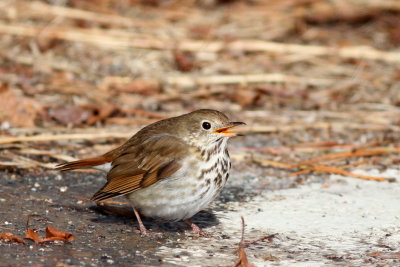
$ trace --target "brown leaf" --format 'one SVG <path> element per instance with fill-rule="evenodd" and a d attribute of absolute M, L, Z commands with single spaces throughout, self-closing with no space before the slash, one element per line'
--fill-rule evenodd
<path fill-rule="evenodd" d="M 49 115 L 57 121 L 62 124 L 69 125 L 75 125 L 80 124 L 85 121 L 89 118 L 89 111 L 85 110 L 80 107 L 72 106 L 69 106 L 65 107 L 60 107 L 52 109 L 49 110 Z"/>
<path fill-rule="evenodd" d="M 12 126 L 27 127 L 34 127 L 37 114 L 41 109 L 38 103 L 32 99 L 21 95 L 17 95 L 9 89 L 7 84 L 2 84 L 0 92 L 0 105 L 1 109 L 0 114 L 0 122 L 9 122 Z"/>
<path fill-rule="evenodd" d="M 90 115 L 86 122 L 86 124 L 91 125 L 103 120 L 110 116 L 116 109 L 117 108 L 113 105 L 109 104 L 105 104 L 101 106 L 91 105 L 85 105 L 81 107 L 87 109 L 85 110 L 90 110 Z"/>
<path fill-rule="evenodd" d="M 14 234 L 7 232 L 5 233 L 0 233 L 0 240 L 6 242 L 15 242 L 19 243 L 26 244 L 24 240 L 19 237 L 14 235 Z"/>
<path fill-rule="evenodd" d="M 188 52 L 175 51 L 173 55 L 178 69 L 183 72 L 188 72 L 192 70 L 195 66 L 195 64 L 194 57 L 192 53 Z"/>
<path fill-rule="evenodd" d="M 71 234 L 49 226 L 46 229 L 46 238 L 42 241 L 45 242 L 57 240 L 60 240 L 66 242 L 70 242 L 74 240 L 74 236 Z"/>
<path fill-rule="evenodd" d="M 240 247 L 238 251 L 239 257 L 238 261 L 237 262 L 234 266 L 237 267 L 255 267 L 255 265 L 251 264 L 249 264 L 247 257 L 247 255 L 243 247 Z"/>
<path fill-rule="evenodd" d="M 247 257 L 247 255 L 244 248 L 245 248 L 244 235 L 245 229 L 245 225 L 244 218 L 245 217 L 241 216 L 242 224 L 242 232 L 241 241 L 239 242 L 238 257 L 239 255 L 237 262 L 236 260 L 236 264 L 231 267 L 255 267 L 255 265 L 249 263 Z"/>
<path fill-rule="evenodd" d="M 26 233 L 24 238 L 32 240 L 37 244 L 40 243 L 58 241 L 70 242 L 74 240 L 74 236 L 72 234 L 64 232 L 55 228 L 48 226 L 46 229 L 46 237 L 42 239 L 33 229 L 29 229 L 29 227 L 26 231 Z"/>
<path fill-rule="evenodd" d="M 29 239 L 35 242 L 36 244 L 42 242 L 42 240 L 36 232 L 32 229 L 29 229 L 29 227 L 26 231 L 24 238 Z"/>
<path fill-rule="evenodd" d="M 236 102 L 242 106 L 243 107 L 247 107 L 255 104 L 257 97 L 257 92 L 253 90 L 249 90 L 248 88 L 236 88 L 238 89 L 234 90 L 231 96 L 232 101 Z"/>

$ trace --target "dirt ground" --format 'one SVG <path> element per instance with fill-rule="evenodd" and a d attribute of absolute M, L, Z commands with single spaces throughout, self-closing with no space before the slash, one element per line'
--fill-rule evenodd
<path fill-rule="evenodd" d="M 258 266 L 397 266 L 399 262 L 400 227 L 398 223 L 400 211 L 399 198 L 400 189 L 397 183 L 366 181 L 335 175 L 309 175 L 303 184 L 292 187 L 295 180 L 286 175 L 272 176 L 234 162 L 234 169 L 229 182 L 218 201 L 209 209 L 196 215 L 192 220 L 209 233 L 210 237 L 199 237 L 186 233 L 188 226 L 182 222 L 174 223 L 165 223 L 147 219 L 144 224 L 153 231 L 164 233 L 162 238 L 141 237 L 136 231 L 138 225 L 128 206 L 114 206 L 105 210 L 90 202 L 75 199 L 70 196 L 90 197 L 104 182 L 105 178 L 103 173 L 58 173 L 50 171 L 39 174 L 27 173 L 1 172 L 2 229 L 24 236 L 26 217 L 30 216 L 29 227 L 37 230 L 42 236 L 44 227 L 49 225 L 73 234 L 76 240 L 68 243 L 49 243 L 37 245 L 27 240 L 28 245 L 1 243 L 2 261 L 1 266 L 159 266 L 233 266 L 237 258 L 236 253 L 241 236 L 240 216 L 244 217 L 246 223 L 245 234 L 246 250 L 250 262 Z M 383 172 L 372 170 L 368 172 L 386 177 L 400 177 L 400 169 L 389 168 Z M 242 142 L 236 141 L 232 150 L 239 150 Z"/>
<path fill-rule="evenodd" d="M 52 226 L 74 235 L 75 241 L 49 243 L 37 245 L 26 239 L 27 244 L 0 242 L 1 266 L 153 266 L 234 266 L 238 260 L 237 251 L 242 234 L 241 215 L 245 219 L 244 248 L 250 264 L 258 266 L 400 266 L 400 189 L 398 183 L 400 179 L 400 2 L 389 0 L 271 0 L 227 1 L 219 0 L 121 1 L 99 0 L 38 1 L 4 0 L 0 2 L 0 234 L 8 231 L 23 238 L 29 216 L 29 226 L 43 236 L 45 227 Z M 245 136 L 231 139 L 230 151 L 234 166 L 229 181 L 218 201 L 192 219 L 210 233 L 210 237 L 197 237 L 184 233 L 189 228 L 183 223 L 167 224 L 149 219 L 144 222 L 152 229 L 165 235 L 158 239 L 143 238 L 134 231 L 138 225 L 127 207 L 114 206 L 107 209 L 74 197 L 90 197 L 104 183 L 105 174 L 96 172 L 58 173 L 52 169 L 58 163 L 101 154 L 117 146 L 145 125 L 164 118 L 185 113 L 200 108 L 213 108 L 224 112 L 233 120 L 248 123 L 241 131 Z M 245 266 L 242 259 L 236 266 Z"/>

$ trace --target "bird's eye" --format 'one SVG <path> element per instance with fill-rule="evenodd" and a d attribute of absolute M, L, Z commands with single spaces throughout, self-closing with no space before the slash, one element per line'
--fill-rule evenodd
<path fill-rule="evenodd" d="M 206 121 L 202 123 L 202 125 L 203 129 L 208 130 L 211 128 L 211 124 L 208 122 Z"/>

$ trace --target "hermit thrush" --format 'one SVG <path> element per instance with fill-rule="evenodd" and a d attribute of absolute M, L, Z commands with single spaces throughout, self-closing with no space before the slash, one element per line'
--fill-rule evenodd
<path fill-rule="evenodd" d="M 169 221 L 183 220 L 192 227 L 193 232 L 201 233 L 201 228 L 187 220 L 199 211 L 205 208 L 216 198 L 227 181 L 231 164 L 227 148 L 228 138 L 237 135 L 230 128 L 244 124 L 243 122 L 229 122 L 228 117 L 219 111 L 202 109 L 190 113 L 156 122 L 143 128 L 121 146 L 101 156 L 62 164 L 57 167 L 58 170 L 69 170 L 77 168 L 96 168 L 108 171 L 106 183 L 91 199 L 97 201 L 122 195 L 126 196 L 132 204 L 142 234 L 147 235 L 147 231 L 140 218 L 139 213 L 149 217 L 160 218 Z"/>

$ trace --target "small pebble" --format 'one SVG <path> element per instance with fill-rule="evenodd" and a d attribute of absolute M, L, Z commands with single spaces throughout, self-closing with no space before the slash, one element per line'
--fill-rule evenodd
<path fill-rule="evenodd" d="M 63 186 L 59 188 L 59 191 L 61 192 L 65 192 L 69 189 L 68 188 L 67 186 Z"/>

